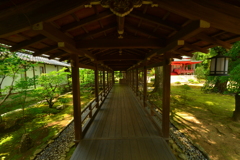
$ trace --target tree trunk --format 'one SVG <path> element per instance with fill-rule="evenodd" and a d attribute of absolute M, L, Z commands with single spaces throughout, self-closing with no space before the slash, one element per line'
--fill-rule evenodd
<path fill-rule="evenodd" d="M 152 92 L 152 93 L 157 92 L 162 93 L 160 92 L 162 88 L 162 77 L 163 79 L 162 75 L 163 73 L 162 72 L 162 68 L 158 67 L 153 68 L 155 69 L 155 75 L 154 88 Z"/>
<path fill-rule="evenodd" d="M 218 92 L 222 94 L 223 94 L 227 87 L 227 82 L 229 81 L 223 82 L 222 82 L 218 79 L 216 82 L 216 83 L 213 89 L 214 92 Z"/>
<path fill-rule="evenodd" d="M 235 111 L 233 113 L 233 120 L 236 121 L 240 121 L 240 93 L 236 93 L 235 96 Z"/>

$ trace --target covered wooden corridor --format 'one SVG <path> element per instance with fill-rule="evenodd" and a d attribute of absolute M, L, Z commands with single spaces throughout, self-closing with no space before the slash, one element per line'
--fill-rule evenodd
<path fill-rule="evenodd" d="M 73 155 L 72 156 L 71 160 L 83 159 L 86 160 L 102 159 L 107 160 L 115 160 L 119 159 L 126 160 L 153 160 L 157 159 L 170 160 L 174 160 L 175 158 L 165 140 L 162 138 L 145 112 L 142 105 L 140 105 L 137 98 L 128 86 L 123 84 L 115 84 L 102 106 L 87 132 L 84 137 L 80 142 Z"/>

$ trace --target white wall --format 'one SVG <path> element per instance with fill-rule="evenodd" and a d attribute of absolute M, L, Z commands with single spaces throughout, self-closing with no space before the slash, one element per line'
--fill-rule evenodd
<path fill-rule="evenodd" d="M 53 71 L 57 71 L 63 68 L 62 66 L 57 66 L 53 65 L 45 64 L 46 68 L 46 73 L 52 72 Z M 1 87 L 2 89 L 6 87 L 6 86 L 10 86 L 11 82 L 12 82 L 12 78 L 10 77 L 6 77 L 3 82 L 2 86 Z M 44 67 L 44 64 L 38 64 L 34 67 L 35 76 L 39 75 L 37 76 L 40 76 L 40 66 Z M 32 78 L 34 76 L 33 69 L 33 68 L 31 68 L 27 71 L 26 75 L 28 75 L 26 76 Z M 17 77 L 15 81 L 19 80 L 21 77 L 20 73 L 18 76 L 17 74 Z M 1 77 L 0 79 L 1 81 Z M 67 78 L 66 79 L 67 81 Z"/>

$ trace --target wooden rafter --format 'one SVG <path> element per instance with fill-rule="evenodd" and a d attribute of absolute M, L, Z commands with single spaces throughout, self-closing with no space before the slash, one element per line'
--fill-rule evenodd
<path fill-rule="evenodd" d="M 184 45 L 184 47 L 186 47 L 195 51 L 199 51 L 204 53 L 208 53 L 209 51 L 207 49 L 199 47 L 195 45 L 190 44 L 185 42 Z"/>
<path fill-rule="evenodd" d="M 97 58 L 98 60 L 103 61 L 108 61 L 123 60 L 140 60 L 144 58 L 141 56 L 128 55 L 128 56 L 119 55 L 115 55 L 113 56 L 101 56 Z"/>
<path fill-rule="evenodd" d="M 161 37 L 159 36 L 155 33 L 151 32 L 147 30 L 142 29 L 138 27 L 135 27 L 131 25 L 127 24 L 125 24 L 125 26 L 126 28 L 136 32 L 136 31 L 149 36 L 156 37 Z"/>
<path fill-rule="evenodd" d="M 239 24 L 240 18 L 236 17 L 236 16 L 232 16 L 224 12 L 221 12 L 217 11 L 219 6 L 220 1 L 214 6 L 213 6 L 215 9 L 208 5 L 204 5 L 204 6 L 199 2 L 201 1 L 186 0 L 182 1 L 174 0 L 168 1 L 170 0 L 156 0 L 156 4 L 157 2 L 161 8 L 163 8 L 177 14 L 182 16 L 193 20 L 200 19 L 210 22 L 213 27 L 218 28 L 222 30 L 228 31 L 233 33 L 240 34 Z M 229 4 L 227 10 L 230 12 L 234 8 L 234 15 L 236 15 L 235 13 L 239 13 L 237 15 L 240 15 L 240 10 L 233 7 L 229 7 Z"/>
<path fill-rule="evenodd" d="M 91 30 L 89 33 L 82 35 L 77 36 L 73 39 L 77 40 L 81 40 L 95 35 L 109 30 L 116 28 L 116 25 L 114 24 L 110 24 L 112 25 L 105 26 L 104 28 L 100 28 L 91 32 Z"/>
<path fill-rule="evenodd" d="M 197 37 L 201 39 L 210 43 L 222 46 L 228 49 L 229 49 L 233 46 L 232 45 L 226 42 L 220 40 L 214 37 L 211 37 L 203 33 L 201 33 L 196 36 Z"/>
<path fill-rule="evenodd" d="M 46 37 L 42 35 L 37 35 L 39 36 L 36 36 L 29 40 L 24 41 L 15 45 L 10 48 L 10 51 L 13 51 L 11 52 L 19 50 L 23 48 L 25 48 L 29 46 L 44 40 L 46 39 Z"/>
<path fill-rule="evenodd" d="M 112 16 L 114 14 L 110 11 L 108 10 L 106 11 L 105 11 L 97 15 L 94 15 L 86 18 L 79 21 L 74 22 L 67 24 L 63 26 L 62 26 L 61 30 L 64 32 L 65 32 L 78 28 L 91 23 L 97 21 L 98 21 L 105 18 Z"/>
<path fill-rule="evenodd" d="M 125 38 L 123 39 L 101 39 L 87 40 L 81 41 L 76 43 L 77 48 L 85 49 L 92 48 L 98 48 L 105 49 L 107 48 L 112 49 L 116 49 L 123 48 L 121 49 L 128 48 L 160 48 L 164 46 L 164 41 L 160 39 L 129 39 Z"/>
<path fill-rule="evenodd" d="M 58 42 L 58 47 L 59 47 L 63 50 L 64 50 L 69 53 L 75 54 L 88 57 L 89 58 L 94 60 L 95 59 L 93 55 L 90 52 L 77 49 L 75 46 L 75 41 L 64 34 L 59 30 L 55 28 L 55 27 L 48 23 L 39 23 L 33 26 L 33 30 L 35 30 L 52 40 L 56 42 Z"/>
<path fill-rule="evenodd" d="M 210 27 L 210 24 L 208 22 L 201 20 L 198 20 L 194 21 L 181 28 L 179 31 L 167 40 L 168 42 L 169 43 L 170 43 L 177 40 L 182 39 L 184 40 L 188 38 L 193 37 L 193 36 Z"/>
<path fill-rule="evenodd" d="M 50 55 L 49 59 L 53 59 L 57 57 L 61 57 L 67 55 L 68 53 L 64 51 L 60 51 L 60 52 Z"/>
<path fill-rule="evenodd" d="M 159 18 L 145 14 L 138 11 L 132 11 L 130 14 L 130 16 L 136 17 L 137 18 L 142 19 L 148 22 L 163 26 L 167 28 L 169 28 L 175 30 L 179 30 L 181 27 L 176 24 L 171 23 L 163 20 Z"/>
<path fill-rule="evenodd" d="M 58 46 L 51 46 L 46 48 L 45 48 L 39 51 L 34 53 L 33 56 L 38 56 L 42 54 L 46 54 L 46 53 L 51 51 L 54 50 L 58 49 Z"/>

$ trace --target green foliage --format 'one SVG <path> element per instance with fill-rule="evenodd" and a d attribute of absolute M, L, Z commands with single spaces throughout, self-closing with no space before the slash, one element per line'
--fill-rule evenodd
<path fill-rule="evenodd" d="M 198 67 L 195 69 L 195 74 L 198 80 L 199 79 L 205 79 L 206 78 L 206 74 L 207 70 L 203 68 L 205 67 L 203 65 Z"/>
<path fill-rule="evenodd" d="M 16 79 L 17 79 L 19 74 L 21 74 L 25 72 L 30 68 L 34 66 L 36 64 L 32 64 L 32 63 L 25 60 L 23 60 L 16 55 L 16 53 L 13 53 L 8 50 L 8 49 L 1 47 L 0 48 L 0 57 L 1 55 L 0 62 L 0 94 L 5 93 L 6 93 L 4 97 L 0 102 L 0 106 L 6 101 L 14 89 L 16 89 L 16 86 L 14 86 L 14 83 Z M 4 81 L 7 77 L 11 77 L 11 81 L 9 86 L 3 88 L 2 86 Z"/>
<path fill-rule="evenodd" d="M 43 74 L 37 79 L 37 83 L 39 86 L 33 92 L 32 96 L 39 99 L 40 100 L 45 99 L 47 102 L 50 108 L 52 108 L 55 102 L 54 103 L 54 99 L 59 97 L 61 93 L 63 88 L 60 86 L 67 82 L 67 74 L 68 76 L 69 72 L 64 72 L 65 68 L 62 69 L 58 71 L 53 71 L 49 73 L 45 74 Z"/>
<path fill-rule="evenodd" d="M 67 98 L 59 98 L 58 101 L 63 105 L 71 101 Z"/>
<path fill-rule="evenodd" d="M 181 84 L 181 82 L 177 81 L 176 80 L 175 84 Z"/>

